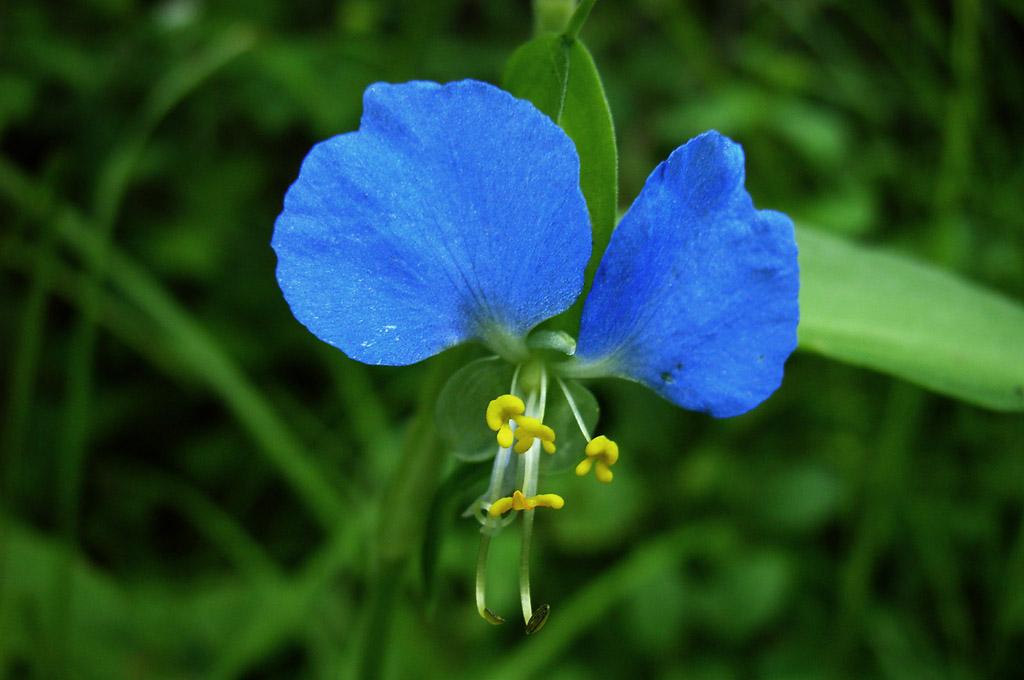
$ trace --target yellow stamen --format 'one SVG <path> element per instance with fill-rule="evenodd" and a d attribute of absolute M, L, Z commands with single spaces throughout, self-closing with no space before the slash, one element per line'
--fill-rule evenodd
<path fill-rule="evenodd" d="M 593 466 L 595 473 L 595 478 L 604 483 L 610 483 L 614 477 L 610 467 L 618 461 L 619 451 L 617 444 L 612 440 L 603 435 L 591 439 L 585 450 L 586 458 L 576 466 L 575 473 L 579 476 L 586 476 Z"/>
<path fill-rule="evenodd" d="M 488 514 L 492 517 L 498 517 L 514 508 L 514 497 L 503 497 L 491 504 Z"/>
<path fill-rule="evenodd" d="M 518 426 L 514 433 L 516 441 L 514 451 L 521 454 L 526 453 L 533 444 L 535 439 L 540 439 L 544 450 L 549 454 L 553 454 L 556 450 L 554 442 L 556 437 L 554 430 L 536 418 L 525 416 L 519 416 L 514 419 Z"/>
<path fill-rule="evenodd" d="M 513 444 L 513 433 L 509 424 L 509 420 L 515 420 L 525 412 L 525 403 L 518 397 L 511 394 L 505 394 L 491 401 L 486 410 L 486 421 L 489 428 L 496 432 L 498 445 L 506 449 Z"/>
<path fill-rule="evenodd" d="M 516 490 L 511 497 L 504 497 L 497 500 L 491 505 L 488 514 L 492 517 L 498 517 L 511 510 L 517 511 L 532 510 L 539 507 L 544 507 L 554 509 L 561 509 L 565 503 L 564 499 L 556 494 L 541 494 L 527 498 L 520 490 Z"/>

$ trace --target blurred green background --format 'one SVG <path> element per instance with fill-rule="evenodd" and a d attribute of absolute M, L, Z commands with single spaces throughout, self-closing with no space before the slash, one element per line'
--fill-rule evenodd
<path fill-rule="evenodd" d="M 515 619 L 517 532 L 503 533 L 492 547 L 491 600 L 511 623 L 496 629 L 477 618 L 471 593 L 478 527 L 457 515 L 483 488 L 482 474 L 447 457 L 431 429 L 432 399 L 445 377 L 481 350 L 462 348 L 410 369 L 366 368 L 319 342 L 293 319 L 275 283 L 269 236 L 285 190 L 312 142 L 357 127 L 363 88 L 373 81 L 500 79 L 503 61 L 533 30 L 527 2 L 329 2 L 84 0 L 76 3 L 8 2 L 0 6 L 0 270 L 3 401 L 0 470 L 0 675 L 9 678 L 714 678 L 1020 678 L 1024 620 L 1024 418 L 973 408 L 893 380 L 799 352 L 790 360 L 782 390 L 746 417 L 720 421 L 678 410 L 638 386 L 611 381 L 591 384 L 603 407 L 602 427 L 624 450 L 612 486 L 564 475 L 546 485 L 568 499 L 566 510 L 537 515 L 533 562 L 535 600 L 553 604 L 544 631 L 528 639 Z M 786 210 L 798 222 L 912 254 L 1020 299 L 1024 296 L 1024 25 L 1021 2 L 599 2 L 583 33 L 605 80 L 620 144 L 622 206 L 628 205 L 655 164 L 690 136 L 713 126 L 745 145 L 750 190 L 759 206 Z"/>

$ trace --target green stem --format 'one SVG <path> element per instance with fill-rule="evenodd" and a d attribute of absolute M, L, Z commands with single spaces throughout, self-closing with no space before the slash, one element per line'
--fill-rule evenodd
<path fill-rule="evenodd" d="M 54 229 L 47 222 L 37 250 L 31 260 L 31 281 L 28 294 L 25 300 L 13 351 L 13 358 L 8 393 L 8 409 L 0 442 L 0 582 L 3 582 L 9 553 L 5 546 L 7 518 L 14 516 L 16 496 L 22 471 L 22 461 L 26 459 L 25 445 L 28 433 L 37 371 L 45 329 L 47 307 L 52 283 L 53 258 L 56 242 Z M 6 624 L 9 603 L 0 587 L 0 630 Z M 5 647 L 0 640 L 0 669 L 5 668 Z"/>
<path fill-rule="evenodd" d="M 504 623 L 504 618 L 490 610 L 486 605 L 486 571 L 488 554 L 491 538 L 489 534 L 481 532 L 476 571 L 476 602 L 479 615 L 490 624 L 497 625 Z"/>
<path fill-rule="evenodd" d="M 581 413 L 566 384 L 560 377 L 556 377 L 557 382 L 567 402 L 583 437 L 589 443 L 591 438 Z"/>
<path fill-rule="evenodd" d="M 563 35 L 569 40 L 573 40 L 577 39 L 580 32 L 589 17 L 590 13 L 597 0 L 581 0 L 570 20 Z"/>
<path fill-rule="evenodd" d="M 528 634 L 540 629 L 547 615 L 547 605 L 543 606 L 542 618 L 535 624 L 535 618 L 539 610 L 535 611 L 533 607 L 530 585 L 530 551 L 535 510 L 524 510 L 523 515 L 521 547 L 519 569 L 520 594 L 522 611 Z M 539 459 L 541 444 L 537 439 L 524 455 L 524 467 L 522 493 L 528 497 L 536 495 L 538 491 Z M 543 421 L 545 413 L 548 381 L 546 369 L 542 366 L 540 377 L 540 392 L 530 395 L 527 406 L 527 415 Z"/>
<path fill-rule="evenodd" d="M 535 510 L 524 510 L 522 520 L 522 532 L 519 569 L 519 574 L 521 605 L 524 620 L 524 624 L 528 624 L 534 612 L 530 587 L 530 551 Z"/>
<path fill-rule="evenodd" d="M 561 33 L 568 24 L 574 12 L 576 4 L 575 0 L 534 0 L 533 6 L 534 12 L 534 35 L 541 35 L 547 33 Z"/>

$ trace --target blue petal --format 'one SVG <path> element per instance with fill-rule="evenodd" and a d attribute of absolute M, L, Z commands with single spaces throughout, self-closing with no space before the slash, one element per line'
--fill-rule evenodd
<path fill-rule="evenodd" d="M 278 256 L 277 280 L 296 318 L 320 338 L 361 362 L 395 365 L 415 363 L 460 342 L 500 332 L 521 336 L 541 321 L 568 308 L 580 292 L 591 245 L 588 213 L 579 186 L 579 161 L 571 139 L 531 104 L 483 82 L 464 81 L 442 85 L 434 83 L 376 84 L 366 89 L 360 130 L 316 144 L 307 156 L 297 179 L 285 195 L 284 210 L 276 221 L 272 245 Z"/>
<path fill-rule="evenodd" d="M 745 413 L 765 399 L 781 384 L 784 362 L 796 346 L 799 277 L 792 221 L 781 213 L 756 209 L 744 187 L 744 157 L 740 145 L 710 130 L 677 149 L 650 175 L 641 193 L 614 232 L 595 277 L 594 286 L 584 305 L 577 357 L 608 373 L 640 381 L 679 406 L 724 417 Z"/>

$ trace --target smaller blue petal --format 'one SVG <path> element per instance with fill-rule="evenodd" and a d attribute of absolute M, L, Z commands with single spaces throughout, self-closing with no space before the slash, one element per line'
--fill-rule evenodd
<path fill-rule="evenodd" d="M 740 415 L 764 401 L 781 383 L 784 364 L 797 342 L 799 274 L 793 224 L 783 213 L 755 209 L 744 185 L 744 156 L 740 145 L 711 130 L 675 150 L 649 177 L 642 191 L 614 232 L 584 307 L 577 357 L 592 369 L 640 381 L 679 406 L 721 417 Z"/>
<path fill-rule="evenodd" d="M 277 280 L 295 316 L 318 337 L 364 363 L 398 365 L 414 363 L 466 340 L 497 335 L 522 336 L 538 323 L 568 308 L 579 294 L 591 246 L 586 204 L 579 187 L 579 160 L 572 141 L 553 121 L 528 102 L 483 82 L 463 81 L 443 85 L 425 82 L 371 85 L 364 94 L 364 110 L 359 130 L 322 141 L 309 152 L 276 220 L 272 245 L 278 257 Z"/>

